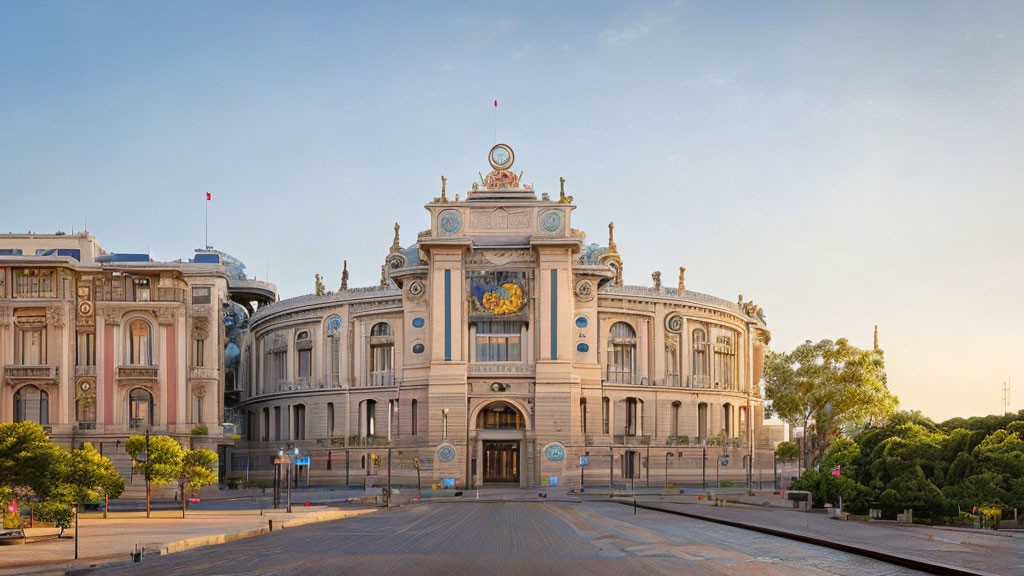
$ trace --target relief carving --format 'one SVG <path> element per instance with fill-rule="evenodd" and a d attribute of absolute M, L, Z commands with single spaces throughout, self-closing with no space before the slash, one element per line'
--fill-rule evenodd
<path fill-rule="evenodd" d="M 527 209 L 521 210 L 507 210 L 503 208 L 492 210 L 474 210 L 470 212 L 470 228 L 477 230 L 524 230 L 530 228 L 531 211 Z"/>

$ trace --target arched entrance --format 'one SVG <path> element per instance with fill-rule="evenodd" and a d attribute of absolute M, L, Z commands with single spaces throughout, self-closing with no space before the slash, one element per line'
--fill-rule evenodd
<path fill-rule="evenodd" d="M 526 421 L 524 415 L 515 407 L 507 402 L 499 401 L 488 404 L 480 409 L 476 417 L 479 462 L 478 481 L 483 484 L 520 484 L 522 460 L 522 444 Z"/>

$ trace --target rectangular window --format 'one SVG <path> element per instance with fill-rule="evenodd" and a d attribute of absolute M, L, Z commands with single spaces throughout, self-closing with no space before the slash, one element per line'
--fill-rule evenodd
<path fill-rule="evenodd" d="M 330 336 L 331 362 L 331 385 L 336 388 L 340 387 L 340 352 L 339 337 L 335 336 Z"/>
<path fill-rule="evenodd" d="M 263 407 L 263 412 L 262 441 L 270 441 L 270 411 L 268 407 Z"/>
<path fill-rule="evenodd" d="M 274 406 L 274 441 L 281 441 L 281 406 Z"/>
<path fill-rule="evenodd" d="M 77 333 L 76 362 L 77 366 L 95 366 L 95 335 L 92 333 Z"/>
<path fill-rule="evenodd" d="M 414 399 L 411 403 L 411 435 L 417 435 L 418 431 L 418 402 Z"/>
<path fill-rule="evenodd" d="M 55 270 L 26 269 L 14 271 L 15 288 L 14 293 L 14 298 L 51 298 L 56 297 L 56 293 L 54 280 Z"/>
<path fill-rule="evenodd" d="M 286 364 L 286 355 L 284 351 L 274 353 L 274 361 L 275 376 L 278 381 L 283 381 L 287 379 Z"/>
<path fill-rule="evenodd" d="M 602 400 L 602 434 L 609 434 L 610 424 L 610 399 L 605 396 Z"/>
<path fill-rule="evenodd" d="M 327 405 L 327 417 L 328 433 L 328 437 L 333 437 L 335 432 L 335 414 L 334 403 L 330 402 Z"/>
<path fill-rule="evenodd" d="M 638 402 L 636 398 L 626 398 L 626 423 L 624 432 L 626 436 L 636 436 L 638 428 Z"/>
<path fill-rule="evenodd" d="M 207 286 L 197 286 L 192 288 L 192 304 L 210 304 L 211 300 L 211 288 Z"/>
<path fill-rule="evenodd" d="M 204 357 L 205 339 L 193 339 L 193 366 L 204 366 Z"/>
<path fill-rule="evenodd" d="M 309 378 L 311 374 L 311 349 L 300 349 L 297 354 L 298 356 L 298 378 Z"/>
<path fill-rule="evenodd" d="M 28 366 L 45 364 L 46 357 L 45 352 L 45 329 L 19 329 L 19 336 L 17 341 L 18 349 L 16 353 L 18 364 Z"/>
<path fill-rule="evenodd" d="M 476 323 L 476 362 L 519 362 L 521 358 L 521 322 L 513 321 L 491 321 Z"/>
<path fill-rule="evenodd" d="M 581 428 L 582 433 L 585 434 L 587 433 L 587 403 L 586 398 L 580 398 Z"/>
<path fill-rule="evenodd" d="M 294 416 L 293 433 L 293 440 L 305 440 L 305 405 L 295 405 L 293 411 Z"/>

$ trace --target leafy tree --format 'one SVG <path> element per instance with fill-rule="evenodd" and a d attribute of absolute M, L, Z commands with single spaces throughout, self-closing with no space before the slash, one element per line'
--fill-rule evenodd
<path fill-rule="evenodd" d="M 130 437 L 125 444 L 125 450 L 133 458 L 133 467 L 142 468 L 142 472 L 146 481 L 147 489 L 146 501 L 147 517 L 150 517 L 150 490 L 152 485 L 162 486 L 179 480 L 183 453 L 182 446 L 172 438 L 167 436 L 149 436 L 147 453 L 147 436 L 135 435 Z"/>
<path fill-rule="evenodd" d="M 42 426 L 32 422 L 0 423 L 0 487 L 5 487 L 12 491 L 15 497 L 24 497 L 32 494 L 40 498 L 48 497 L 60 480 L 62 449 L 51 442 Z"/>
<path fill-rule="evenodd" d="M 881 350 L 862 350 L 850 345 L 845 338 L 835 341 L 825 340 L 815 343 L 808 341 L 788 353 L 770 353 L 765 365 L 766 396 L 770 402 L 770 409 L 791 424 L 805 427 L 805 467 L 811 467 L 818 460 L 833 439 L 847 426 L 873 422 L 892 413 L 898 401 L 886 388 L 883 354 Z"/>
<path fill-rule="evenodd" d="M 191 449 L 184 452 L 178 480 L 182 504 L 182 515 L 184 519 L 187 507 L 186 487 L 193 496 L 197 495 L 203 486 L 212 484 L 217 482 L 216 468 L 218 460 L 217 453 L 207 449 Z"/>
<path fill-rule="evenodd" d="M 798 459 L 800 454 L 799 447 L 795 442 L 783 441 L 776 446 L 775 454 L 777 459 L 781 461 L 789 461 Z"/>

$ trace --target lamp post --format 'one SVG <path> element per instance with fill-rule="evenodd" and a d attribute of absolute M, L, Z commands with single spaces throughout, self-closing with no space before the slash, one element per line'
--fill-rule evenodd
<path fill-rule="evenodd" d="M 293 458 L 289 458 L 287 470 L 287 480 L 288 484 L 287 491 L 287 513 L 292 513 L 291 488 L 291 479 L 293 462 Z M 293 454 L 289 456 L 297 457 L 299 452 L 298 448 L 293 448 Z"/>
<path fill-rule="evenodd" d="M 147 425 L 145 436 L 146 452 L 146 457 L 144 463 L 144 474 L 146 485 L 146 517 L 151 518 L 151 481 L 149 457 L 150 449 L 150 429 Z"/>
<path fill-rule="evenodd" d="M 706 438 L 702 438 L 702 491 L 706 491 Z"/>

